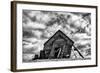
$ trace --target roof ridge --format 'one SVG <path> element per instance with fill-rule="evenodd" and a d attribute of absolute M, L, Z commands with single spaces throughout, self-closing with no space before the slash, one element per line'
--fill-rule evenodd
<path fill-rule="evenodd" d="M 45 46 L 46 42 L 47 44 L 49 40 L 53 38 L 56 34 L 60 32 L 62 34 L 66 37 L 71 41 L 73 42 L 65 33 L 60 30 L 59 30 L 55 32 L 54 35 L 49 38 L 44 44 Z"/>

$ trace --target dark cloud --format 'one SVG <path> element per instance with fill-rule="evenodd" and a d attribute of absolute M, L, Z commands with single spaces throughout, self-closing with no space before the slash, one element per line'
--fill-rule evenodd
<path fill-rule="evenodd" d="M 23 37 L 28 37 L 26 38 L 34 37 L 33 33 L 31 32 L 33 31 L 23 31 Z"/>

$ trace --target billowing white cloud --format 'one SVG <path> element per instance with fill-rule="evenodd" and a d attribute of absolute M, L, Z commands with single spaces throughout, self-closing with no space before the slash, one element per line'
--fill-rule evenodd
<path fill-rule="evenodd" d="M 77 33 L 72 36 L 75 37 L 79 39 L 79 40 L 86 39 L 90 39 L 92 37 L 90 36 L 89 36 L 85 33 Z"/>
<path fill-rule="evenodd" d="M 33 17 L 38 15 L 42 13 L 39 11 L 31 11 L 28 13 L 26 13 L 30 16 L 28 17 Z"/>
<path fill-rule="evenodd" d="M 28 22 L 27 24 L 23 24 L 23 27 L 30 28 L 28 27 L 35 29 L 45 29 L 47 27 L 45 25 L 37 22 L 30 22 L 32 21 Z"/>
<path fill-rule="evenodd" d="M 38 38 L 40 38 L 43 33 L 42 31 L 37 30 L 33 30 L 32 33 Z"/>
<path fill-rule="evenodd" d="M 31 44 L 38 42 L 38 39 L 34 37 L 30 37 L 32 38 L 23 38 L 23 41 L 30 43 L 33 43 Z"/>
<path fill-rule="evenodd" d="M 43 21 L 45 23 L 49 22 L 51 19 L 52 18 L 48 15 L 46 14 L 42 16 L 41 17 L 41 21 Z"/>

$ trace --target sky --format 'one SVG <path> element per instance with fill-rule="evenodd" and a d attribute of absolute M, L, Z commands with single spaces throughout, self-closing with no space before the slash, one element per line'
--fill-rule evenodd
<path fill-rule="evenodd" d="M 23 10 L 22 25 L 23 25 L 23 54 L 25 54 L 25 57 L 31 57 L 26 54 L 28 54 L 32 55 L 33 54 L 39 54 L 40 50 L 43 50 L 44 44 L 53 34 L 59 30 L 60 30 L 69 37 L 74 41 L 74 45 L 82 52 L 85 57 L 90 57 L 91 53 L 91 14 L 89 13 L 85 13 L 79 12 L 81 13 L 75 12 L 62 12 L 58 11 L 60 12 L 54 11 L 41 11 L 27 10 Z"/>

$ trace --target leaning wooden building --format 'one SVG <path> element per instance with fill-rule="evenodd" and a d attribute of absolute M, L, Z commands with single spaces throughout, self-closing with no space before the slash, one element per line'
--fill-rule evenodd
<path fill-rule="evenodd" d="M 65 35 L 62 31 L 58 30 L 49 40 L 44 43 L 44 49 L 40 51 L 40 58 L 43 59 L 50 59 L 63 58 L 70 58 L 71 53 L 71 49 L 74 43 L 69 37 Z"/>

